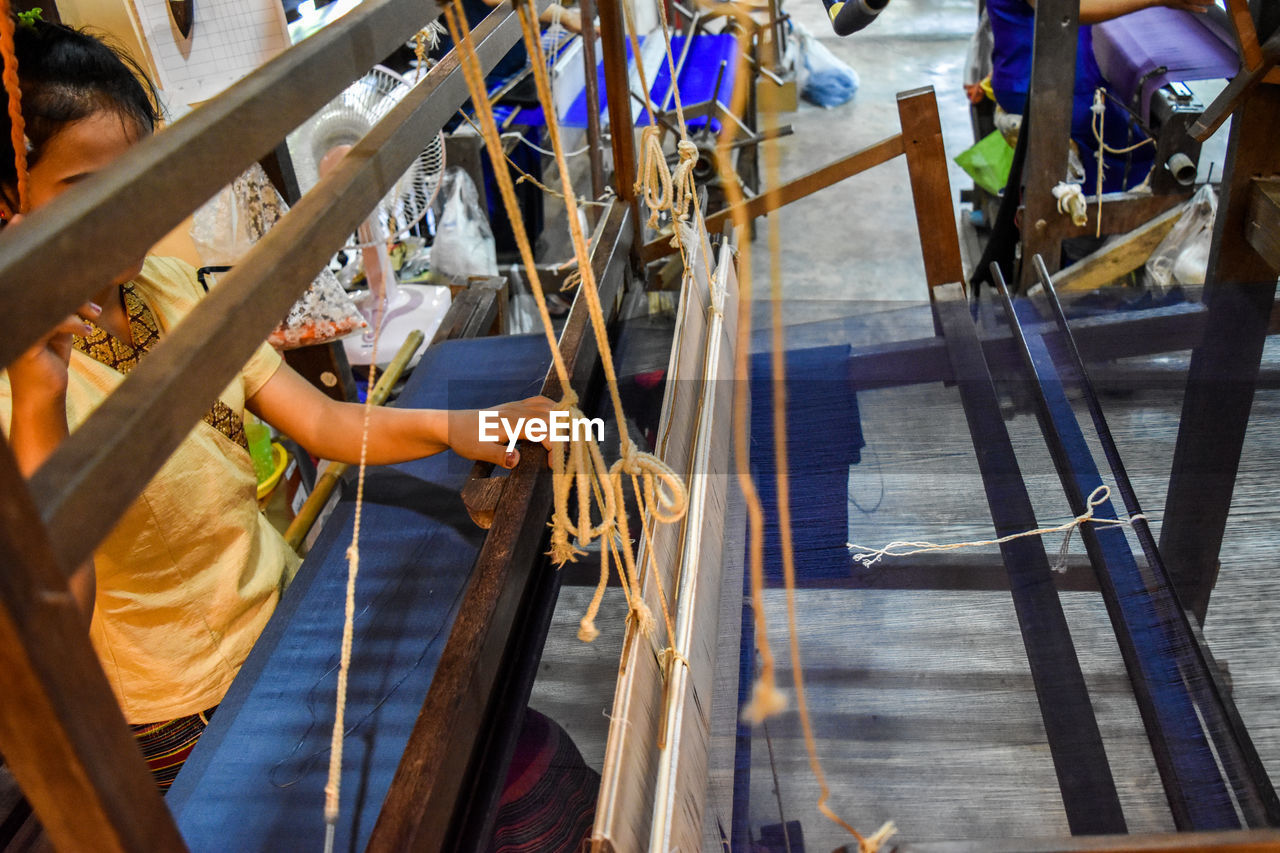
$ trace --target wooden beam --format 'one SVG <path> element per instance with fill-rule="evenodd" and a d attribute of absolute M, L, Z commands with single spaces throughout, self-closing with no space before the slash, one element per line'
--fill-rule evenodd
<path fill-rule="evenodd" d="M 1030 260 L 1036 253 L 1043 257 L 1051 273 L 1060 267 L 1062 233 L 1052 225 L 1060 215 L 1051 189 L 1066 177 L 1074 92 L 1074 73 L 1063 73 L 1076 68 L 1079 0 L 1037 0 L 1035 7 L 1031 79 L 1022 132 L 1028 134 L 1026 159 L 1022 187 L 1025 208 L 1021 226 L 1023 263 L 1018 281 L 1012 283 L 1020 292 L 1036 278 Z"/>
<path fill-rule="evenodd" d="M 597 0 L 609 122 L 609 129 L 613 154 L 613 185 L 618 197 L 630 208 L 634 247 L 640 247 L 643 239 L 643 225 L 634 183 L 638 171 L 631 103 L 630 82 L 627 59 L 628 52 L 625 25 L 621 3 L 628 0 Z M 640 62 L 638 55 L 634 61 Z"/>
<path fill-rule="evenodd" d="M 56 849 L 139 853 L 185 850 L 176 827 L 157 790 L 91 646 L 86 621 L 71 594 L 6 441 L 0 442 L 0 616 L 0 750 Z"/>
<path fill-rule="evenodd" d="M 230 381 L 302 290 L 421 150 L 421 140 L 432 137 L 468 96 L 455 53 L 450 51 L 337 166 L 281 220 L 158 347 L 63 444 L 31 480 L 31 490 L 47 524 L 60 566 L 77 566 L 111 530 L 116 521 L 207 409 L 210 401 Z M 509 8 L 496 9 L 474 30 L 479 52 L 487 67 L 496 62 L 518 38 L 518 19 Z"/>
<path fill-rule="evenodd" d="M 1256 67 L 1241 70 L 1219 94 L 1188 131 L 1189 135 L 1201 142 L 1206 141 L 1241 104 L 1255 87 L 1265 79 L 1270 80 L 1270 72 L 1280 59 L 1280 31 L 1270 36 L 1262 46 L 1260 60 Z"/>
<path fill-rule="evenodd" d="M 1261 50 L 1251 13 L 1249 9 L 1247 0 L 1226 0 L 1226 5 L 1234 26 L 1241 55 L 1246 70 L 1256 69 L 1262 62 Z"/>
<path fill-rule="evenodd" d="M 1038 536 L 1009 541 L 1000 546 L 1035 691 L 1069 827 L 1073 834 L 1125 833 L 1126 824 L 1088 690 L 1057 591 L 1044 543 Z M 957 384 L 997 537 L 1037 528 L 1036 517 L 1001 410 L 1000 404 L 962 285 L 958 283 L 935 287 L 935 306 L 954 371 L 962 377 Z"/>
<path fill-rule="evenodd" d="M 902 142 L 907 163 L 927 282 L 931 301 L 934 289 L 944 284 L 965 281 L 948 172 L 948 159 L 945 152 L 934 89 L 930 86 L 897 94 L 897 102 L 902 130 Z"/>
<path fill-rule="evenodd" d="M 1185 212 L 1181 205 L 1165 212 L 1057 273 L 1053 277 L 1054 288 L 1060 292 L 1089 291 L 1105 285 L 1143 265 L 1155 249 Z"/>
<path fill-rule="evenodd" d="M 162 237 L 253 162 L 268 153 L 288 133 L 356 78 L 388 55 L 440 11 L 434 0 L 371 0 L 276 58 L 230 89 L 129 151 L 108 169 L 30 214 L 20 227 L 6 229 L 0 239 L 0 302 L 10 308 L 0 320 L 0 367 L 7 364 L 149 250 Z"/>
<path fill-rule="evenodd" d="M 1245 239 L 1273 270 L 1280 270 L 1280 177 L 1253 178 L 1246 225 Z"/>
<path fill-rule="evenodd" d="M 878 142 L 784 184 L 773 192 L 756 196 L 738 205 L 722 209 L 706 219 L 708 231 L 713 231 L 731 221 L 739 208 L 745 209 L 749 219 L 768 214 L 774 210 L 815 193 L 841 181 L 888 161 L 904 152 L 903 136 L 899 134 Z M 663 237 L 647 243 L 641 252 L 641 260 L 647 263 L 675 253 L 676 249 L 670 245 L 670 237 Z"/>
<path fill-rule="evenodd" d="M 1280 174 L 1280 86 L 1259 86 L 1250 90 L 1233 119 L 1224 181 L 1216 219 L 1203 300 L 1209 311 L 1203 342 L 1193 351 L 1169 483 L 1159 547 L 1184 605 L 1203 622 L 1217 569 L 1276 291 L 1277 270 L 1247 243 L 1249 214 L 1254 194 L 1252 176 Z"/>
<path fill-rule="evenodd" d="M 482 729 L 506 651 L 509 628 L 516 618 L 525 592 L 533 582 L 532 567 L 546 535 L 546 519 L 551 507 L 551 476 L 543 447 L 525 444 L 520 462 L 510 475 L 422 709 L 393 780 L 367 848 L 370 853 L 399 853 L 412 850 L 433 851 L 444 849 L 456 828 L 451 824 L 468 796 L 469 774 L 484 735 Z M 633 233 L 626 204 L 612 205 L 594 256 L 602 306 L 611 315 L 627 267 Z M 584 297 L 579 292 L 561 337 L 560 346 L 579 392 L 598 359 Z M 552 373 L 544 383 L 542 393 L 555 398 L 563 392 Z"/>

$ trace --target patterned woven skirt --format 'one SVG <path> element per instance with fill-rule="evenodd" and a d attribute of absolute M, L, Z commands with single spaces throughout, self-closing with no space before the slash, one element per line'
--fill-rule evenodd
<path fill-rule="evenodd" d="M 576 853 L 590 836 L 600 779 L 599 774 L 587 765 L 569 735 L 558 724 L 532 709 L 528 710 L 500 801 L 490 853 Z"/>

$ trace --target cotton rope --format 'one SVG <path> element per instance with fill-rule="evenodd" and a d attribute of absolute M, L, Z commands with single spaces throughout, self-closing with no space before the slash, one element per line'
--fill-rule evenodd
<path fill-rule="evenodd" d="M 1097 210 L 1095 238 L 1101 236 L 1104 161 L 1106 154 L 1121 155 L 1129 153 L 1148 144 L 1154 144 L 1154 139 L 1149 137 L 1125 148 L 1113 148 L 1104 142 L 1105 104 L 1105 88 L 1097 87 L 1091 107 L 1091 128 L 1097 144 L 1096 193 L 1098 210 Z M 1078 226 L 1084 222 L 1076 222 Z"/>
<path fill-rule="evenodd" d="M 9 0 L 0 0 L 0 54 L 3 58 L 3 85 L 7 98 L 7 108 L 10 125 L 10 139 L 14 154 L 14 162 L 16 174 L 17 209 L 11 212 L 15 214 L 27 212 L 29 176 L 27 158 L 27 145 L 22 107 L 18 63 L 15 44 L 16 21 L 12 15 Z"/>
<path fill-rule="evenodd" d="M 535 13 L 521 3 L 516 6 L 562 184 L 570 233 L 582 280 L 581 293 L 585 299 L 620 434 L 620 458 L 608 469 L 594 441 L 557 442 L 552 449 L 553 487 L 552 558 L 560 565 L 581 553 L 570 540 L 571 535 L 583 546 L 600 537 L 626 586 L 631 587 L 629 618 L 634 618 L 647 634 L 654 628 L 653 615 L 639 594 L 624 503 L 623 474 L 642 484 L 647 504 L 640 507 L 657 520 L 670 523 L 682 517 L 687 505 L 687 492 L 679 477 L 659 459 L 636 448 L 628 435 L 595 278 L 554 110 L 550 109 L 550 86 Z M 495 178 L 534 292 L 564 396 L 558 408 L 567 410 L 571 417 L 581 417 L 555 337 L 510 174 L 504 169 L 495 168 Z M 499 164 L 503 158 L 499 132 L 488 102 L 468 23 L 453 4 L 445 5 L 445 19 L 457 47 L 491 161 Z M 600 589 L 581 622 L 579 636 L 587 641 L 599 634 L 593 622 L 601 593 Z M 575 487 L 578 495 L 576 520 L 570 512 L 569 495 Z M 597 525 L 591 518 L 592 496 L 602 519 Z M 612 539 L 620 536 L 620 547 Z"/>
<path fill-rule="evenodd" d="M 614 489 L 618 529 L 622 538 L 624 563 L 634 584 L 637 579 L 637 570 L 630 546 L 629 524 L 624 503 L 623 474 L 630 476 L 642 518 L 651 518 L 657 523 L 676 523 L 683 517 L 687 506 L 687 493 L 678 475 L 656 456 L 636 449 L 626 430 L 624 414 L 618 389 L 588 248 L 575 205 L 569 198 L 573 195 L 571 179 L 559 133 L 558 123 L 553 109 L 547 116 L 547 128 L 564 189 L 571 234 L 583 283 L 582 290 L 588 301 L 594 334 L 597 340 L 620 433 L 620 459 L 610 468 L 609 477 Z M 550 102 L 551 87 L 542 56 L 542 46 L 532 5 L 518 7 L 527 48 L 532 58 L 539 99 L 544 106 Z M 636 609 L 642 630 L 648 635 L 652 630 L 652 615 L 646 620 L 647 607 L 641 599 Z M 663 597 L 663 614 L 669 636 L 674 637 L 674 629 Z M 593 625 L 584 619 L 583 628 L 588 635 Z"/>
<path fill-rule="evenodd" d="M 1067 550 L 1075 530 L 1085 524 L 1093 524 L 1103 526 L 1130 526 L 1140 520 L 1147 521 L 1145 514 L 1136 514 L 1125 519 L 1095 518 L 1095 510 L 1110 498 L 1110 488 L 1101 484 L 1088 497 L 1085 511 L 1070 521 L 1054 526 L 1019 532 L 995 539 L 942 544 L 908 541 L 894 541 L 881 548 L 874 548 L 854 543 L 847 543 L 854 559 L 869 568 L 885 557 L 906 556 L 924 553 L 944 552 L 1003 544 L 1017 539 L 1056 533 L 1066 533 L 1053 569 L 1065 572 Z"/>
<path fill-rule="evenodd" d="M 368 388 L 363 408 L 352 538 L 347 550 L 348 576 L 345 597 L 344 621 L 336 690 L 335 714 L 331 737 L 330 757 L 325 792 L 325 853 L 333 853 L 337 823 L 340 813 L 341 777 L 348 681 L 353 644 L 356 584 L 359 571 L 359 549 L 366 469 L 369 431 L 372 411 L 375 405 L 373 391 L 377 377 L 377 356 L 379 340 L 387 312 L 384 304 L 379 310 L 370 357 Z"/>

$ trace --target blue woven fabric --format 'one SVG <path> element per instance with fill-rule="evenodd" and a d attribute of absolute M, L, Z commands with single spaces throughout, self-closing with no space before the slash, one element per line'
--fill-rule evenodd
<path fill-rule="evenodd" d="M 191 851 L 322 849 L 324 832 L 322 817 L 346 581 L 345 550 L 352 536 L 353 490 L 338 506 L 166 799 Z M 469 519 L 458 494 L 472 464 L 446 452 L 421 461 L 369 470 L 366 486 L 354 645 L 347 704 L 341 817 L 336 850 L 364 849 L 427 691 L 484 535 Z M 402 394 L 398 405 L 433 408 L 479 407 L 536 394 L 550 361 L 544 337 L 538 335 L 448 342 L 427 350 Z"/>
<path fill-rule="evenodd" d="M 848 377 L 849 345 L 790 350 L 786 353 L 787 423 L 793 544 L 798 581 L 848 577 L 851 566 L 849 553 L 848 484 L 849 466 L 859 463 L 864 442 L 856 396 Z M 777 524 L 777 499 L 770 353 L 759 353 L 752 358 L 751 467 L 765 512 L 765 570 L 767 583 L 781 584 L 783 576 Z"/>

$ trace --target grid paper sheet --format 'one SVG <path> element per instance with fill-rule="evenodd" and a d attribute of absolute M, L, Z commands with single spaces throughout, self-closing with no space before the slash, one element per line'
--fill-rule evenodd
<path fill-rule="evenodd" d="M 184 39 L 174 23 L 169 11 L 168 0 L 133 0 L 140 29 L 155 65 L 159 84 L 169 99 L 188 106 L 211 98 L 287 48 L 289 44 L 286 21 L 280 0 L 194 0 L 194 20 L 190 39 Z"/>

